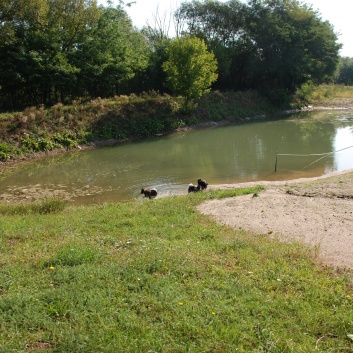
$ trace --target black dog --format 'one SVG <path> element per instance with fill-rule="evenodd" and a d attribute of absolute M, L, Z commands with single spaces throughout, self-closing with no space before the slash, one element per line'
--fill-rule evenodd
<path fill-rule="evenodd" d="M 149 197 L 150 199 L 156 197 L 157 195 L 157 190 L 153 188 L 154 189 L 146 189 L 142 188 L 141 190 L 141 194 L 144 194 L 144 197 Z"/>
<path fill-rule="evenodd" d="M 208 184 L 205 180 L 199 179 L 198 180 L 198 187 L 199 187 L 201 191 L 207 189 Z"/>
<path fill-rule="evenodd" d="M 198 186 L 191 184 L 189 184 L 188 189 L 188 193 L 193 192 L 197 192 L 201 190 L 199 184 Z"/>

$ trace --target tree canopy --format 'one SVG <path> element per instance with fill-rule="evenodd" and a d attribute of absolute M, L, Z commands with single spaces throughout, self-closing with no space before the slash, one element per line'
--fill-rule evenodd
<path fill-rule="evenodd" d="M 204 41 L 196 37 L 185 36 L 181 38 L 177 38 L 170 43 L 167 49 L 168 60 L 163 64 L 163 68 L 167 75 L 167 82 L 173 92 L 184 97 L 186 105 L 192 100 L 200 97 L 204 94 L 210 91 L 211 84 L 217 79 L 217 62 L 213 53 L 208 52 Z"/>
<path fill-rule="evenodd" d="M 142 34 L 136 29 L 121 6 L 113 7 L 97 7 L 96 0 L 3 0 L 0 6 L 0 41 L 0 107 L 13 108 L 39 104 L 53 104 L 59 101 L 69 103 L 73 99 L 83 97 L 111 96 L 121 91 L 125 93 L 130 92 L 129 84 L 137 72 L 147 66 L 147 44 Z"/>
<path fill-rule="evenodd" d="M 255 89 L 279 101 L 291 94 L 308 81 L 317 84 L 333 80 L 339 59 L 337 37 L 331 24 L 321 19 L 319 14 L 306 4 L 296 0 L 249 0 L 246 4 L 239 0 L 230 0 L 226 2 L 211 0 L 184 2 L 174 14 L 177 27 L 177 38 L 170 38 L 161 26 L 157 28 L 147 27 L 140 31 L 134 27 L 121 2 L 115 8 L 110 1 L 107 7 L 97 5 L 96 0 L 1 0 L 0 5 L 0 110 L 17 109 L 32 105 L 51 105 L 58 102 L 69 103 L 75 99 L 87 99 L 154 90 L 168 93 L 170 88 L 189 99 L 207 91 L 205 86 L 223 90 L 234 90 Z M 171 55 L 185 61 L 193 55 L 186 47 L 187 43 L 194 51 L 200 50 L 203 54 L 199 56 L 207 61 L 198 67 L 181 67 L 182 71 L 191 70 L 183 77 L 172 73 Z M 204 77 L 204 84 L 196 80 L 191 84 L 197 70 L 200 77 Z M 214 83 L 215 72 L 213 64 L 216 61 L 218 77 Z M 341 68 L 342 76 L 349 65 L 344 64 Z M 206 49 L 215 56 L 215 61 L 206 53 Z M 192 92 L 191 87 L 200 93 Z M 160 19 L 157 24 L 165 23 Z M 189 92 L 185 87 L 189 84 Z"/>
<path fill-rule="evenodd" d="M 295 0 L 249 0 L 246 5 L 238 0 L 231 0 L 225 3 L 221 3 L 211 0 L 199 1 L 195 0 L 189 3 L 183 3 L 176 14 L 183 26 L 185 32 L 198 36 L 204 39 L 217 58 L 220 66 L 218 82 L 221 88 L 235 89 L 254 88 L 261 90 L 266 93 L 273 91 L 293 92 L 304 83 L 310 80 L 316 83 L 321 83 L 333 76 L 339 58 L 338 53 L 340 46 L 337 42 L 337 37 L 331 25 L 327 22 L 322 21 L 318 13 L 310 7 Z"/>

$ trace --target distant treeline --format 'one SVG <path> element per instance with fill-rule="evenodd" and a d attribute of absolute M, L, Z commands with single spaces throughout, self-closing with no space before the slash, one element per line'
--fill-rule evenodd
<path fill-rule="evenodd" d="M 41 105 L 50 106 L 59 102 L 66 104 L 73 102 L 155 90 L 164 93 L 171 93 L 166 86 L 166 75 L 161 66 L 167 59 L 167 47 L 173 39 L 161 24 L 166 21 L 156 21 L 155 27 L 148 26 L 140 31 L 134 27 L 121 2 L 119 6 L 98 6 L 96 0 L 1 0 L 0 5 L 0 110 L 14 110 Z M 218 64 L 218 78 L 212 88 L 220 90 L 256 90 L 268 96 L 275 102 L 285 102 L 292 93 L 308 82 L 315 84 L 332 81 L 337 71 L 340 46 L 333 28 L 329 23 L 321 20 L 320 15 L 309 6 L 295 0 L 249 0 L 247 4 L 234 0 L 223 3 L 216 1 L 207 0 L 184 3 L 175 11 L 173 23 L 178 37 L 189 35 L 196 36 L 204 40 L 209 50 L 215 54 Z"/>

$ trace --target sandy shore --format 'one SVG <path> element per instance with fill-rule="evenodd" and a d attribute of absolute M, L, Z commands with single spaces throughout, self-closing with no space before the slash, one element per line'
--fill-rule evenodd
<path fill-rule="evenodd" d="M 275 182 L 255 182 L 229 185 L 227 184 L 210 186 L 210 189 L 223 189 L 263 185 L 267 188 L 259 194 L 258 198 L 251 195 L 219 200 L 214 200 L 203 203 L 197 208 L 200 212 L 210 215 L 217 221 L 234 228 L 248 231 L 257 234 L 267 234 L 272 237 L 276 237 L 284 241 L 300 241 L 313 247 L 320 261 L 335 267 L 353 269 L 353 169 L 342 172 L 337 172 L 314 178 Z"/>

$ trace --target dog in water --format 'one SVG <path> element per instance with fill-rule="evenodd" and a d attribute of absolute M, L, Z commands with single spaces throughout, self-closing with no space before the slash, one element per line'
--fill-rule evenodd
<path fill-rule="evenodd" d="M 193 184 L 189 184 L 188 189 L 188 193 L 193 192 L 197 192 L 201 190 L 199 186 L 197 184 L 197 186 Z"/>
<path fill-rule="evenodd" d="M 198 181 L 197 185 L 191 184 L 189 184 L 188 189 L 188 193 L 194 192 L 198 192 L 201 191 L 206 190 L 208 185 L 207 181 L 200 179 L 198 179 Z"/>
<path fill-rule="evenodd" d="M 198 187 L 199 187 L 201 191 L 207 189 L 208 184 L 206 180 L 198 179 Z"/>
<path fill-rule="evenodd" d="M 142 188 L 141 190 L 141 194 L 144 194 L 144 197 L 155 198 L 157 195 L 158 194 L 156 189 L 152 188 L 153 189 L 148 189 Z"/>

